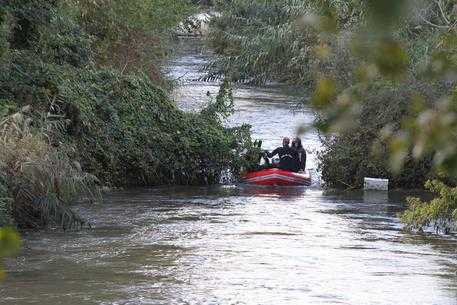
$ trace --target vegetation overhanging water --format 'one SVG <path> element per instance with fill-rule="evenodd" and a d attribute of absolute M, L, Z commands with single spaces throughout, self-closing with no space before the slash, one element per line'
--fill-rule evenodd
<path fill-rule="evenodd" d="M 285 188 L 270 189 L 246 186 L 219 186 L 215 187 L 162 187 L 111 192 L 105 196 L 103 204 L 84 204 L 77 207 L 77 212 L 93 224 L 93 229 L 79 232 L 38 232 L 25 234 L 25 250 L 18 258 L 8 264 L 8 280 L 0 285 L 0 304 L 54 303 L 83 304 L 293 304 L 299 303 L 392 304 L 455 304 L 457 292 L 455 248 L 457 241 L 453 238 L 415 236 L 402 232 L 396 213 L 403 209 L 404 193 L 325 192 L 319 189 Z M 281 141 L 277 129 L 286 130 L 293 116 L 284 101 L 289 99 L 284 91 L 277 88 L 244 87 L 235 93 L 236 113 L 230 120 L 246 120 L 255 111 L 254 134 L 265 139 L 267 147 L 273 147 Z M 181 86 L 176 93 L 183 107 L 201 102 L 201 92 L 218 90 L 215 84 L 195 81 L 197 73 L 210 55 L 202 52 L 199 41 L 185 41 L 183 50 L 167 69 L 171 75 L 183 76 Z M 316 136 L 311 134 L 305 139 L 308 146 L 319 145 Z"/>
<path fill-rule="evenodd" d="M 369 303 L 450 303 L 455 295 L 455 237 L 419 236 L 404 234 L 396 214 L 404 209 L 404 198 L 397 193 L 330 193 L 315 189 L 269 189 L 241 186 L 138 189 L 106 194 L 104 204 L 78 205 L 75 212 L 67 206 L 83 193 L 100 200 L 97 185 L 153 185 L 165 183 L 196 184 L 217 182 L 220 170 L 229 166 L 238 171 L 243 162 L 238 153 L 251 145 L 247 127 L 223 128 L 247 122 L 253 125 L 253 136 L 264 139 L 265 149 L 277 146 L 282 136 L 295 134 L 298 124 L 315 125 L 324 135 L 324 153 L 320 155 L 323 177 L 328 185 L 358 187 L 366 173 L 390 177 L 394 185 L 420 185 L 428 176 L 441 179 L 426 183 L 438 196 L 430 203 L 408 198 L 409 208 L 401 217 L 409 229 L 421 230 L 430 226 L 449 234 L 457 218 L 457 188 L 453 189 L 454 147 L 455 112 L 453 38 L 456 27 L 454 8 L 449 0 L 438 0 L 426 8 L 415 2 L 410 13 L 402 10 L 414 1 L 400 0 L 392 8 L 373 1 L 359 7 L 353 3 L 301 1 L 271 2 L 239 0 L 217 2 L 221 13 L 213 20 L 209 40 L 217 55 L 202 53 L 198 41 L 185 41 L 186 49 L 170 65 L 170 74 L 181 74 L 183 82 L 176 93 L 181 109 L 202 109 L 201 113 L 179 110 L 162 89 L 167 83 L 157 68 L 164 57 L 172 28 L 197 8 L 186 1 L 149 1 L 109 2 L 105 10 L 98 10 L 98 1 L 36 1 L 8 1 L 0 7 L 0 69 L 0 118 L 0 227 L 14 219 L 21 228 L 58 227 L 71 230 L 92 223 L 94 230 L 68 233 L 28 233 L 25 237 L 25 252 L 8 266 L 14 286 L 5 285 L 6 301 L 16 303 L 35 301 L 38 293 L 22 296 L 18 292 L 43 290 L 48 302 L 64 297 L 69 303 L 273 303 L 320 302 Z M 235 115 L 224 121 L 230 111 L 230 81 L 261 84 L 277 79 L 299 85 L 313 93 L 296 117 L 289 107 L 307 98 L 291 96 L 284 86 L 240 86 L 235 92 Z M 21 242 L 10 229 L 0 229 L 0 257 L 12 255 Z M 313 157 L 307 167 L 316 167 L 316 150 L 321 149 L 316 132 L 306 133 L 304 142 Z M 215 83 L 197 81 L 194 76 L 205 65 L 210 72 L 207 79 L 225 79 L 217 94 Z M 43 279 L 41 286 L 26 280 L 30 275 Z M 63 280 L 57 291 L 50 287 L 57 277 Z M 436 52 L 420 46 L 437 45 Z M 320 114 L 317 122 L 309 105 Z M 84 280 L 87 273 L 95 277 L 93 281 Z M 414 296 L 403 293 L 416 287 Z M 244 295 L 237 286 L 249 287 Z M 369 24 L 368 33 L 359 29 Z M 260 297 L 252 300 L 254 290 Z"/>

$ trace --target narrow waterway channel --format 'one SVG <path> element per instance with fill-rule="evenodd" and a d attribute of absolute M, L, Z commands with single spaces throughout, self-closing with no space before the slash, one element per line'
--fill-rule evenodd
<path fill-rule="evenodd" d="M 235 104 L 235 113 L 225 122 L 230 126 L 236 126 L 245 123 L 252 125 L 252 135 L 254 139 L 261 139 L 263 143 L 263 148 L 271 150 L 281 144 L 281 138 L 285 136 L 294 137 L 299 127 L 310 126 L 314 120 L 314 114 L 310 108 L 302 107 L 294 89 L 278 84 L 271 84 L 263 87 L 258 87 L 238 85 L 234 92 Z M 201 41 L 197 39 L 186 39 L 180 43 L 177 52 L 178 56 L 173 60 L 167 68 L 167 74 L 179 84 L 175 93 L 175 98 L 181 108 L 187 111 L 197 111 L 206 105 L 209 100 L 208 93 L 213 99 L 218 94 L 219 86 L 217 82 L 205 82 L 200 80 L 205 74 L 203 68 L 211 58 L 211 53 L 205 50 Z M 303 145 L 310 153 L 307 168 L 315 170 L 317 166 L 316 153 L 321 147 L 317 132 L 308 132 L 302 136 Z"/>
<path fill-rule="evenodd" d="M 402 209 L 404 194 L 393 191 L 387 195 L 357 193 L 328 193 L 317 188 L 283 188 L 269 189 L 235 185 L 212 187 L 164 187 L 118 191 L 106 195 L 104 204 L 78 206 L 77 210 L 94 224 L 92 230 L 71 233 L 49 232 L 28 233 L 25 237 L 25 249 L 17 259 L 7 262 L 8 279 L 0 285 L 0 304 L 123 304 L 272 304 L 431 304 L 448 305 L 457 304 L 457 239 L 453 237 L 424 237 L 403 233 L 396 213 Z M 296 101 L 292 94 L 280 86 L 270 86 L 265 88 L 241 87 L 236 92 L 236 112 L 227 124 L 250 123 L 253 127 L 254 137 L 264 139 L 265 149 L 279 145 L 281 136 L 292 135 L 300 124 L 312 122 L 311 110 L 292 113 Z M 200 41 L 185 41 L 180 44 L 178 55 L 167 68 L 169 75 L 178 79 L 181 85 L 175 94 L 180 107 L 192 111 L 203 106 L 208 91 L 214 95 L 218 90 L 217 84 L 198 82 L 199 71 L 207 61 L 210 54 L 202 51 Z M 315 152 L 320 147 L 317 135 L 312 133 L 303 136 L 306 147 L 313 153 L 308 168 L 316 168 Z"/>

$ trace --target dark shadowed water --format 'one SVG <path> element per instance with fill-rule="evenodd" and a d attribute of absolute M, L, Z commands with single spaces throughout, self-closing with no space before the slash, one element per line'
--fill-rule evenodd
<path fill-rule="evenodd" d="M 247 186 L 220 186 L 216 187 L 165 187 L 119 191 L 106 194 L 104 204 L 78 206 L 77 210 L 94 224 L 92 230 L 68 233 L 50 232 L 30 233 L 25 236 L 25 249 L 17 259 L 8 262 L 9 277 L 0 286 L 0 304 L 257 304 L 431 304 L 444 305 L 457 304 L 457 239 L 453 237 L 425 237 L 404 233 L 396 215 L 403 207 L 405 193 L 396 192 L 386 193 L 326 193 L 318 188 L 266 188 Z M 242 88 L 236 91 L 236 113 L 226 124 L 245 122 L 252 124 L 255 136 L 264 139 L 267 149 L 279 145 L 281 136 L 293 134 L 298 125 L 312 121 L 312 113 L 308 111 L 292 114 L 295 98 L 278 85 L 265 88 Z M 180 106 L 188 110 L 200 109 L 207 92 L 217 92 L 217 85 L 193 81 L 209 55 L 200 53 L 200 43 L 186 41 L 186 46 L 169 67 L 169 75 L 182 78 L 183 84 L 176 93 Z M 307 148 L 313 152 L 320 148 L 316 134 L 304 135 Z M 314 152 L 308 167 L 315 168 Z"/>

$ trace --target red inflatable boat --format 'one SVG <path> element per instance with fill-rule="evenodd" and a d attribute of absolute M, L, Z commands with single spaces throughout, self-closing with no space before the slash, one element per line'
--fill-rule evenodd
<path fill-rule="evenodd" d="M 297 173 L 276 168 L 267 169 L 251 172 L 249 172 L 242 176 L 242 181 L 246 183 L 259 185 L 278 186 L 307 186 L 311 185 L 311 178 L 309 174 Z"/>

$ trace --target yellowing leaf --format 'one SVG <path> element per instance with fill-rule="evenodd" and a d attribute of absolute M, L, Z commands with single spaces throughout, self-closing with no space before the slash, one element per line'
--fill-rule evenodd
<path fill-rule="evenodd" d="M 411 104 L 411 111 L 413 115 L 417 115 L 424 111 L 426 108 L 425 104 L 425 100 L 422 96 L 418 95 L 416 95 L 412 97 Z"/>
<path fill-rule="evenodd" d="M 15 254 L 19 251 L 20 248 L 22 243 L 19 235 L 16 231 L 11 228 L 4 228 L 0 229 L 0 258 L 2 257 L 11 256 Z"/>
<path fill-rule="evenodd" d="M 409 146 L 408 137 L 405 133 L 401 132 L 395 136 L 390 140 L 389 146 L 391 154 L 390 159 L 390 166 L 393 172 L 399 173 L 403 165 L 408 154 L 408 150 Z"/>
<path fill-rule="evenodd" d="M 319 27 L 320 32 L 335 33 L 337 30 L 337 21 L 335 17 L 333 16 L 324 16 L 320 18 Z"/>
<path fill-rule="evenodd" d="M 408 66 L 408 56 L 405 50 L 401 46 L 398 42 L 392 39 L 382 39 L 379 43 L 375 45 L 375 63 L 380 73 L 384 76 L 389 78 L 396 79 L 404 75 Z"/>
<path fill-rule="evenodd" d="M 334 80 L 327 78 L 323 78 L 318 81 L 314 95 L 312 101 L 313 105 L 318 108 L 323 108 L 327 107 L 336 96 L 336 84 Z"/>
<path fill-rule="evenodd" d="M 326 44 L 322 43 L 314 49 L 316 55 L 319 59 L 324 60 L 328 59 L 330 57 L 331 53 L 331 48 Z"/>

